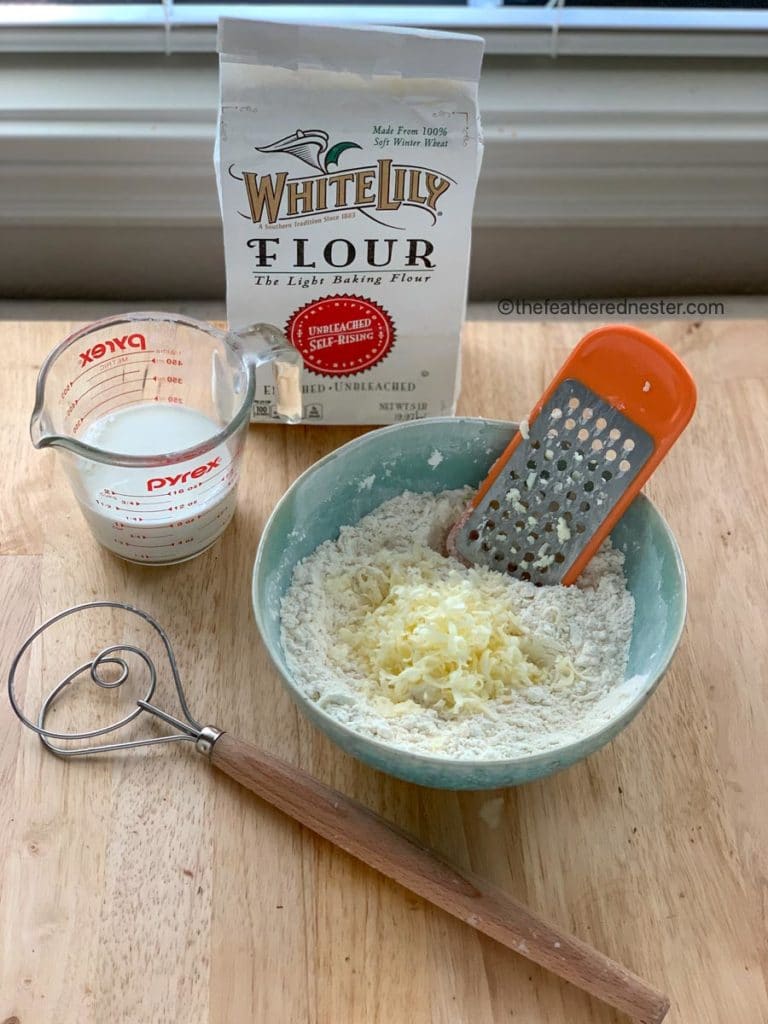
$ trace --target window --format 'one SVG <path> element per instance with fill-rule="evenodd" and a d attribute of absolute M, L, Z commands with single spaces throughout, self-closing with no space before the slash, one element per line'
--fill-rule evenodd
<path fill-rule="evenodd" d="M 768 56 L 768 12 L 764 0 L 520 0 L 453 0 L 437 5 L 419 0 L 409 3 L 287 3 L 222 2 L 215 0 L 121 0 L 114 2 L 79 0 L 69 3 L 12 1 L 0 4 L 0 50 L 142 51 L 211 51 L 215 49 L 215 24 L 222 14 L 269 18 L 394 24 L 475 31 L 486 35 L 488 51 L 555 55 L 562 54 L 733 55 Z"/>
<path fill-rule="evenodd" d="M 211 158 L 217 105 L 216 21 L 222 15 L 417 25 L 480 32 L 487 42 L 481 96 L 485 151 L 475 210 L 472 297 L 566 295 L 733 294 L 762 288 L 768 208 L 765 178 L 768 112 L 768 11 L 763 0 L 629 3 L 625 0 L 569 0 L 424 4 L 239 3 L 192 0 L 4 4 L 0 2 L 0 126 L 4 139 L 0 193 L 0 281 L 5 295 L 115 297 L 117 286 L 123 298 L 214 297 L 223 294 L 220 220 Z"/>

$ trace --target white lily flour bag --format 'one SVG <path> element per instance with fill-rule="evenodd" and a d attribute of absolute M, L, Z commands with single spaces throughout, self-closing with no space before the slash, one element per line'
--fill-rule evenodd
<path fill-rule="evenodd" d="M 220 111 L 215 155 L 225 243 L 228 319 L 232 329 L 262 321 L 281 327 L 303 358 L 303 417 L 307 422 L 379 424 L 453 413 L 457 394 L 460 333 L 465 311 L 472 209 L 482 150 L 476 93 L 484 43 L 477 37 L 437 32 L 329 27 L 222 19 L 219 26 Z M 274 419 L 274 383 L 269 367 L 258 373 L 253 420 Z"/>

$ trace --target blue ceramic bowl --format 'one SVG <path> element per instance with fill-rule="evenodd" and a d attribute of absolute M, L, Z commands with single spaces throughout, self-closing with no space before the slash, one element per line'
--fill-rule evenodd
<path fill-rule="evenodd" d="M 585 738 L 543 753 L 496 761 L 455 760 L 405 751 L 357 733 L 333 719 L 300 691 L 287 667 L 280 639 L 280 605 L 296 564 L 327 539 L 337 538 L 341 525 L 353 524 L 383 502 L 407 490 L 436 492 L 480 483 L 513 434 L 514 424 L 470 418 L 441 418 L 415 421 L 377 430 L 350 442 L 313 465 L 296 480 L 277 505 L 266 526 L 259 545 L 253 575 L 252 596 L 256 619 L 269 653 L 293 699 L 308 718 L 349 754 L 384 772 L 422 785 L 450 789 L 482 789 L 515 785 L 538 779 L 574 764 L 611 740 L 632 720 L 658 685 L 679 643 L 686 611 L 685 573 L 679 549 L 667 524 L 647 497 L 638 496 L 611 533 L 613 544 L 624 552 L 627 581 L 635 601 L 635 618 L 626 678 L 610 696 L 600 729 Z M 427 463 L 435 449 L 443 459 L 434 467 Z"/>

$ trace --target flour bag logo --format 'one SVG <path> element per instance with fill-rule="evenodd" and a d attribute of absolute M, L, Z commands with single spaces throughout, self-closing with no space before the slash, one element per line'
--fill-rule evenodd
<path fill-rule="evenodd" d="M 303 178 L 291 177 L 288 171 L 263 175 L 247 170 L 240 176 L 230 167 L 231 176 L 244 182 L 252 221 L 257 224 L 265 220 L 270 224 L 329 211 L 356 210 L 385 225 L 385 221 L 371 215 L 371 209 L 384 214 L 398 210 L 403 206 L 421 209 L 435 222 L 438 202 L 455 181 L 447 176 L 429 168 L 382 159 L 370 164 L 343 169 L 339 168 L 339 159 L 348 149 L 362 150 L 362 146 L 350 141 L 339 141 L 329 147 L 330 136 L 324 130 L 315 129 L 307 131 L 297 130 L 292 134 L 265 146 L 254 147 L 260 154 L 288 154 L 321 173 Z"/>
<path fill-rule="evenodd" d="M 298 159 L 324 173 L 329 173 L 329 168 L 338 165 L 338 158 L 347 149 L 361 149 L 362 147 L 353 142 L 347 141 L 336 143 L 328 151 L 329 134 L 319 129 L 305 132 L 298 130 L 293 134 L 264 147 L 254 147 L 261 153 L 287 153 L 294 156 Z"/>

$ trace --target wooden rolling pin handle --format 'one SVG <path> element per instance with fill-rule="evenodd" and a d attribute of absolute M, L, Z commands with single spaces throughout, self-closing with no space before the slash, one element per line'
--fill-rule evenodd
<path fill-rule="evenodd" d="M 328 787 L 306 773 L 224 732 L 214 742 L 209 754 L 213 765 L 300 823 L 393 880 L 499 942 L 643 1024 L 660 1024 L 669 1008 L 668 998 L 620 965 L 588 945 L 550 925 L 500 891 L 477 878 L 460 873 L 432 851 L 361 804 Z"/>

